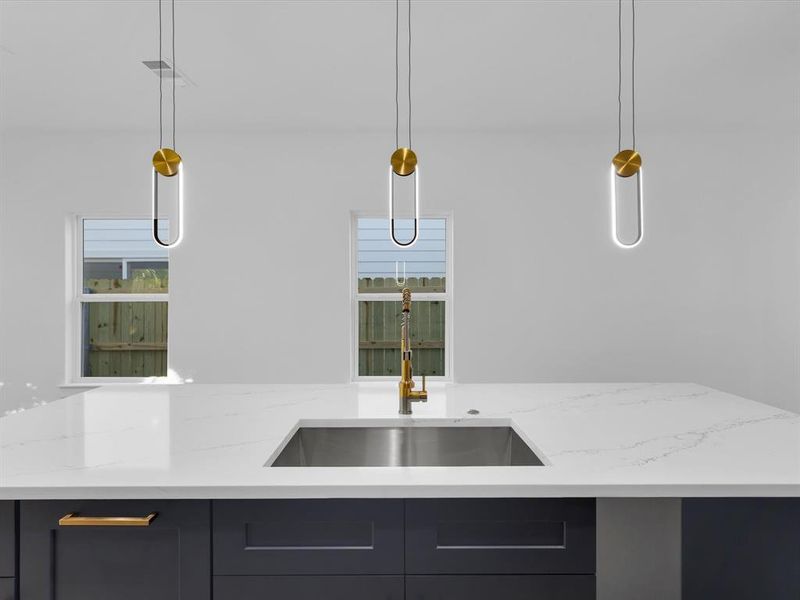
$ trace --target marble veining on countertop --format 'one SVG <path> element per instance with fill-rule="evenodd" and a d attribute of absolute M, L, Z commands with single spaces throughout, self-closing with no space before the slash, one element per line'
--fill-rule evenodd
<path fill-rule="evenodd" d="M 0 419 L 0 498 L 185 498 L 585 496 L 677 496 L 800 496 L 800 415 L 695 384 L 465 384 L 431 385 L 428 404 L 415 404 L 413 417 L 398 416 L 395 383 L 370 383 L 346 385 L 208 385 L 123 386 L 100 388 Z M 334 424 L 340 420 L 363 425 L 508 423 L 540 453 L 546 464 L 539 467 L 401 467 L 271 468 L 264 466 L 299 423 Z"/>

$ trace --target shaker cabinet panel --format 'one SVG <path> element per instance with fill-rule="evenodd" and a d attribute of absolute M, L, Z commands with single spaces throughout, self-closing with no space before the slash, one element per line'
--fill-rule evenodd
<path fill-rule="evenodd" d="M 722 598 L 729 600 L 767 599 L 772 600 L 797 600 L 800 596 L 800 498 L 686 498 L 682 504 L 682 572 L 684 600 L 705 600 L 711 598 Z"/>
<path fill-rule="evenodd" d="M 27 600 L 151 600 L 201 600 L 210 598 L 210 503 L 206 501 L 25 501 L 20 504 L 20 572 L 21 596 Z M 86 520 L 72 520 L 73 525 L 60 525 L 59 520 L 69 514 Z M 156 515 L 146 526 L 144 516 Z"/>
<path fill-rule="evenodd" d="M 595 573 L 595 499 L 414 499 L 406 501 L 406 573 L 413 574 L 590 574 Z"/>
<path fill-rule="evenodd" d="M 399 600 L 404 600 L 404 577 L 398 576 L 225 576 L 214 578 L 214 600 Z"/>
<path fill-rule="evenodd" d="M 11 578 L 0 578 L 0 600 L 15 600 L 14 593 L 15 579 Z"/>
<path fill-rule="evenodd" d="M 15 518 L 15 507 L 16 505 L 14 501 L 0 501 L 0 578 L 14 577 L 15 573 L 15 549 L 16 531 Z"/>
<path fill-rule="evenodd" d="M 406 600 L 590 600 L 595 600 L 595 577 L 591 575 L 537 575 L 533 576 L 513 575 L 487 575 L 471 576 L 467 575 L 449 576 L 436 575 L 434 576 L 409 576 L 406 580 Z"/>
<path fill-rule="evenodd" d="M 403 573 L 403 500 L 311 499 L 307 500 L 222 500 L 213 502 L 214 526 L 214 575 L 374 575 Z"/>

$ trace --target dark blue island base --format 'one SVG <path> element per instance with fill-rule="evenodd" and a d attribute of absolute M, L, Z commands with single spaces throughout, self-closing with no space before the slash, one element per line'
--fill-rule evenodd
<path fill-rule="evenodd" d="M 486 600 L 593 600 L 596 596 L 596 523 L 594 499 L 344 499 L 288 500 L 176 500 L 42 501 L 0 502 L 0 600 L 255 600 Z M 683 599 L 743 599 L 797 600 L 800 596 L 800 500 L 764 499 L 686 499 L 683 504 Z M 68 514 L 97 517 L 140 517 L 157 512 L 149 526 L 62 526 L 58 520 Z"/>

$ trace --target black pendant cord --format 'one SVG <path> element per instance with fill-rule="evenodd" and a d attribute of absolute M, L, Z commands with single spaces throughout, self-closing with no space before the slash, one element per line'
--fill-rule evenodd
<path fill-rule="evenodd" d="M 162 0 L 158 0 L 158 5 L 159 59 L 159 148 L 163 148 L 163 42 L 163 21 Z M 175 0 L 171 0 L 171 15 L 172 21 L 171 26 L 172 78 L 172 149 L 176 151 L 176 98 L 175 49 Z"/>
<path fill-rule="evenodd" d="M 159 59 L 159 145 L 159 149 L 163 147 L 163 79 L 162 40 L 162 0 L 158 0 L 158 21 L 159 49 L 158 53 Z"/>
<path fill-rule="evenodd" d="M 172 7 L 172 106 L 172 144 L 173 150 L 177 151 L 176 140 L 175 142 L 176 134 L 176 93 L 175 76 L 176 72 L 175 49 L 175 0 L 172 1 L 171 9 Z"/>
<path fill-rule="evenodd" d="M 408 0 L 408 132 L 409 148 L 412 147 L 411 135 L 412 125 L 411 127 L 412 119 L 411 83 L 412 75 L 412 46 L 411 23 L 411 6 L 412 0 Z"/>
<path fill-rule="evenodd" d="M 399 149 L 399 67 L 399 0 L 395 0 L 395 50 L 395 107 L 396 111 L 395 134 L 396 142 L 395 147 Z"/>
<path fill-rule="evenodd" d="M 395 15 L 396 19 L 395 26 L 395 105 L 396 113 L 395 128 L 396 148 L 400 148 L 399 135 L 399 120 L 400 122 L 399 107 L 399 0 L 395 0 Z M 410 148 L 412 144 L 411 137 L 411 121 L 412 117 L 411 86 L 412 55 L 411 36 L 411 0 L 408 0 L 408 147 Z"/>
<path fill-rule="evenodd" d="M 622 151 L 622 0 L 618 0 L 618 98 L 618 152 Z"/>
<path fill-rule="evenodd" d="M 635 58 L 636 40 L 635 33 L 636 29 L 635 24 L 635 0 L 631 0 L 631 11 L 632 19 L 631 23 L 632 31 L 631 67 L 631 91 L 632 117 L 632 149 L 636 150 L 636 124 L 635 119 L 636 115 L 635 106 Z"/>
<path fill-rule="evenodd" d="M 623 41 L 622 38 L 622 0 L 618 0 L 618 106 L 618 152 L 622 150 L 622 54 Z M 636 150 L 635 91 L 635 48 L 636 44 L 635 31 L 635 0 L 631 0 L 631 25 L 632 29 L 631 64 L 631 110 L 632 142 L 632 149 Z"/>

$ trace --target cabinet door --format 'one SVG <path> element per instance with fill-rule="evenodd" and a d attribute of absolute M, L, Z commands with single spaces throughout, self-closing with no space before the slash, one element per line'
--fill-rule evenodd
<path fill-rule="evenodd" d="M 595 600 L 595 578 L 591 575 L 554 576 L 546 575 L 524 576 L 513 575 L 439 576 L 407 576 L 406 581 L 406 600 L 589 600 Z"/>
<path fill-rule="evenodd" d="M 214 600 L 404 600 L 404 579 L 400 576 L 228 576 L 214 577 Z"/>
<path fill-rule="evenodd" d="M 15 577 L 15 541 L 16 537 L 15 512 L 15 502 L 11 501 L 2 501 L 0 504 L 0 578 Z"/>
<path fill-rule="evenodd" d="M 211 586 L 210 563 L 210 503 L 206 501 L 22 501 L 20 508 L 20 594 L 27 600 L 192 600 L 209 600 Z M 148 526 L 109 525 L 108 517 L 142 517 L 152 513 L 156 515 Z M 101 519 L 95 524 L 61 526 L 58 519 L 70 514 Z"/>
<path fill-rule="evenodd" d="M 683 600 L 703 600 L 720 598 L 727 600 L 798 600 L 800 596 L 800 498 L 712 498 L 690 499 L 683 499 L 682 551 Z"/>
<path fill-rule="evenodd" d="M 595 499 L 415 499 L 406 501 L 406 573 L 414 574 L 595 574 Z"/>
<path fill-rule="evenodd" d="M 313 499 L 309 500 L 222 500 L 213 502 L 214 556 L 214 575 L 387 575 L 403 573 L 403 500 Z"/>
<path fill-rule="evenodd" d="M 12 578 L 0 578 L 0 600 L 14 600 L 14 586 L 15 580 Z"/>

